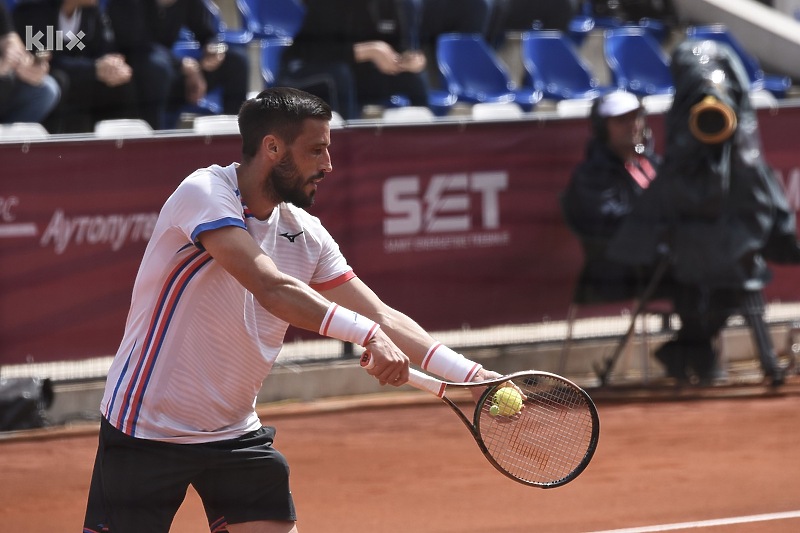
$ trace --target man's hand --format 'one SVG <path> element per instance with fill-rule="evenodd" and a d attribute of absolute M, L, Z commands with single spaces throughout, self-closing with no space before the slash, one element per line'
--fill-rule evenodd
<path fill-rule="evenodd" d="M 392 341 L 382 330 L 378 328 L 377 332 L 365 347 L 371 362 L 366 367 L 368 373 L 378 379 L 381 385 L 389 384 L 395 386 L 404 385 L 408 380 L 409 359 Z"/>
<path fill-rule="evenodd" d="M 33 60 L 32 55 L 25 49 L 24 45 L 19 37 L 14 31 L 0 38 L 0 75 L 6 75 L 15 72 L 23 62 Z"/>
<path fill-rule="evenodd" d="M 401 57 L 389 44 L 383 41 L 368 41 L 354 44 L 354 50 L 356 61 L 361 62 L 371 61 L 381 73 L 391 75 L 395 75 L 403 71 L 400 61 Z"/>
<path fill-rule="evenodd" d="M 408 51 L 401 54 L 399 61 L 400 67 L 404 72 L 419 73 L 423 71 L 426 67 L 426 58 L 424 54 L 418 51 Z"/>
<path fill-rule="evenodd" d="M 200 61 L 200 65 L 203 71 L 210 72 L 214 71 L 221 65 L 225 58 L 227 49 L 227 45 L 223 43 L 210 43 L 204 47 L 203 55 Z"/>
<path fill-rule="evenodd" d="M 108 87 L 116 87 L 129 82 L 132 76 L 132 69 L 125 61 L 124 57 L 118 54 L 106 54 L 95 61 L 96 78 Z"/>
<path fill-rule="evenodd" d="M 480 382 L 498 378 L 503 376 L 499 373 L 481 368 L 476 374 L 470 382 Z M 474 401 L 476 404 L 485 390 L 485 388 L 481 387 L 474 387 L 469 389 Z"/>
<path fill-rule="evenodd" d="M 28 54 L 16 68 L 16 74 L 18 79 L 32 86 L 38 86 L 42 84 L 49 71 L 49 58 L 45 56 L 40 57 Z"/>
<path fill-rule="evenodd" d="M 196 104 L 206 95 L 207 85 L 200 66 L 197 60 L 185 56 L 182 60 L 182 72 L 184 76 L 186 92 L 185 96 L 187 103 Z"/>

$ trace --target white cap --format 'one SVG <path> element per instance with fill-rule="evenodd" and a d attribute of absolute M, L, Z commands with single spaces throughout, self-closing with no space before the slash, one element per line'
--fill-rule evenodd
<path fill-rule="evenodd" d="M 637 96 L 631 93 L 624 91 L 616 91 L 603 96 L 598 108 L 598 114 L 604 118 L 621 116 L 641 108 L 641 103 Z"/>

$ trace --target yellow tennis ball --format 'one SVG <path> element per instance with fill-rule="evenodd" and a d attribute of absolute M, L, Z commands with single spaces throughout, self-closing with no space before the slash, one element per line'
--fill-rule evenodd
<path fill-rule="evenodd" d="M 497 390 L 493 397 L 493 405 L 497 406 L 499 410 L 498 413 L 504 416 L 513 416 L 519 413 L 522 408 L 523 403 L 523 399 L 520 393 L 513 387 L 506 386 Z"/>

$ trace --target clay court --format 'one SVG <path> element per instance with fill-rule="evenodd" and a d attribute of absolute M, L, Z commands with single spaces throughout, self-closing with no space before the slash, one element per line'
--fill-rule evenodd
<path fill-rule="evenodd" d="M 446 406 L 420 392 L 400 392 L 350 400 L 344 399 L 262 408 L 263 421 L 278 428 L 276 444 L 289 458 L 301 532 L 321 533 L 360 532 L 403 533 L 521 532 L 558 533 L 675 531 L 692 529 L 706 533 L 795 532 L 800 530 L 800 469 L 798 463 L 800 383 L 795 376 L 777 392 L 757 385 L 708 389 L 641 391 L 635 394 L 600 390 L 594 391 L 602 423 L 598 451 L 586 471 L 572 483 L 559 488 L 545 490 L 521 486 L 500 475 L 484 459 L 464 427 Z M 34 432 L 0 440 L 0 520 L 8 530 L 47 533 L 80 531 L 96 440 L 94 424 Z M 190 491 L 171 529 L 176 533 L 208 532 L 198 498 Z"/>

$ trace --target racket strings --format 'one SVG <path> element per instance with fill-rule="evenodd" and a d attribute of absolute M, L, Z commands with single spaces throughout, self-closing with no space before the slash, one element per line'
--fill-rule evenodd
<path fill-rule="evenodd" d="M 491 402 L 486 402 L 482 408 L 479 421 L 479 430 L 481 438 L 490 455 L 501 468 L 517 479 L 530 483 L 543 485 L 556 484 L 570 477 L 590 459 L 589 450 L 593 448 L 595 422 L 592 409 L 584 395 L 570 384 L 555 377 L 537 376 L 535 380 L 515 380 L 514 384 L 522 394 L 524 401 L 520 413 L 509 416 L 498 415 L 491 412 Z"/>

